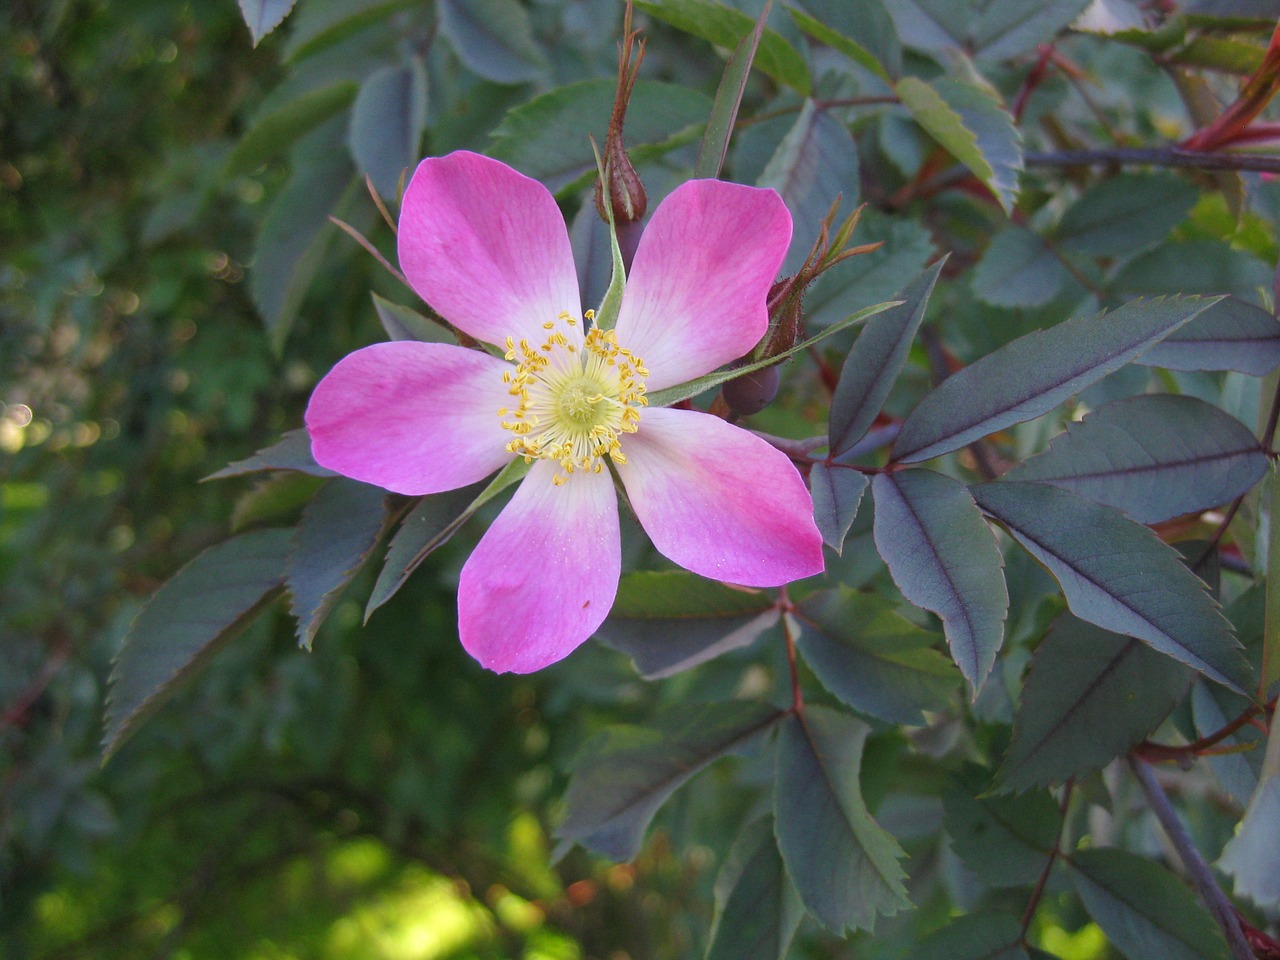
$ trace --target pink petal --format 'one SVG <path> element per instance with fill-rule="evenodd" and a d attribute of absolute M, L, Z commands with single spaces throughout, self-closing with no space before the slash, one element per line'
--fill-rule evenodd
<path fill-rule="evenodd" d="M 467 333 L 483 341 L 501 345 L 506 336 L 533 338 L 545 336 L 542 324 L 566 311 L 577 320 L 582 312 L 573 258 L 565 223 L 553 197 L 542 184 L 493 159 L 461 150 L 440 158 L 428 158 L 420 163 L 405 192 L 398 228 L 399 263 L 416 292 L 441 315 Z"/>
<path fill-rule="evenodd" d="M 551 482 L 559 467 L 549 461 L 538 461 L 475 549 L 462 570 L 458 596 L 460 637 L 464 648 L 484 666 L 497 672 L 531 673 L 562 659 L 588 638 L 607 616 L 616 595 L 621 560 L 617 503 L 610 473 L 574 473 L 562 487 Z"/>
<path fill-rule="evenodd" d="M 629 277 L 616 327 L 619 343 L 642 359 L 650 371 L 648 389 L 657 390 L 693 379 L 746 354 L 764 336 L 768 321 L 766 298 L 790 244 L 792 228 L 789 212 L 777 192 L 713 180 L 695 180 L 681 185 L 660 204 L 642 235 Z"/>
<path fill-rule="evenodd" d="M 775 586 L 819 573 L 824 569 L 821 537 L 813 519 L 812 502 L 802 478 L 786 456 L 760 438 L 711 415 L 686 410 L 656 409 L 644 411 L 637 433 L 625 437 L 622 443 L 627 462 L 617 468 L 636 514 L 658 551 L 674 562 L 702 576 L 749 586 Z"/>
<path fill-rule="evenodd" d="M 512 435 L 501 427 L 498 411 L 512 402 L 501 376 L 513 366 L 481 352 L 446 344 L 400 341 L 371 345 L 346 356 L 317 384 L 304 415 L 316 462 L 338 473 L 403 494 L 420 495 L 454 489 L 480 480 L 513 458 L 504 448 Z"/>

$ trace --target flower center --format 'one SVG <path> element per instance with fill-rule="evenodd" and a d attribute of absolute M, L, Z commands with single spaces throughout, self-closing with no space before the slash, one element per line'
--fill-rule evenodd
<path fill-rule="evenodd" d="M 580 346 L 556 328 L 560 322 L 571 328 L 579 322 L 565 312 L 542 326 L 548 331 L 545 342 L 535 347 L 527 340 L 506 339 L 506 359 L 517 365 L 502 375 L 517 406 L 498 410 L 502 426 L 515 435 L 505 449 L 526 459 L 556 460 L 562 469 L 553 479 L 560 486 L 575 470 L 601 472 L 605 455 L 620 464 L 627 462 L 619 443 L 620 434 L 636 432 L 642 408 L 647 405 L 645 379 L 649 375 L 642 360 L 618 345 L 614 331 L 589 330 Z"/>

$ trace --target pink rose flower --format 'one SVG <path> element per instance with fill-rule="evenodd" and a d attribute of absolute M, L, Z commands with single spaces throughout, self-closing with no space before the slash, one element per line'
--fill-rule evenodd
<path fill-rule="evenodd" d="M 460 641 L 481 664 L 496 671 L 532 672 L 563 658 L 591 635 L 611 610 L 620 574 L 619 516 L 611 463 L 642 526 L 662 555 L 699 575 L 749 586 L 774 586 L 821 572 L 824 559 L 807 488 L 788 458 L 765 441 L 714 416 L 695 411 L 647 407 L 646 392 L 681 384 L 746 354 L 767 331 L 766 296 L 791 239 L 791 217 L 776 192 L 717 181 L 690 181 L 677 188 L 655 211 L 636 252 L 614 330 L 602 331 L 585 324 L 567 229 L 554 199 L 543 185 L 494 160 L 467 151 L 421 162 L 404 195 L 398 234 L 399 262 L 416 292 L 462 331 L 506 351 L 505 359 L 455 345 L 405 341 L 375 344 L 348 355 L 317 385 L 305 414 L 315 460 L 337 473 L 411 496 L 465 487 L 523 456 L 534 464 L 462 569 L 458 600 Z"/>

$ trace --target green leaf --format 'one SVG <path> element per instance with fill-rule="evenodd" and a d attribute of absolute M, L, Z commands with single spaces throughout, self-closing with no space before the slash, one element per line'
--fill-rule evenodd
<path fill-rule="evenodd" d="M 1254 376 L 1263 376 L 1280 366 L 1280 321 L 1270 312 L 1233 297 L 1224 297 L 1138 358 L 1137 363 L 1177 370 L 1234 370 Z"/>
<path fill-rule="evenodd" d="M 255 48 L 264 37 L 275 29 L 287 16 L 297 0 L 238 0 L 242 15 L 250 31 Z"/>
<path fill-rule="evenodd" d="M 645 571 L 623 575 L 610 615 L 597 631 L 596 638 L 631 657 L 641 675 L 648 679 L 665 678 L 753 642 L 778 621 L 778 609 L 773 596 L 759 591 L 738 589 L 683 571 Z"/>
<path fill-rule="evenodd" d="M 850 451 L 865 435 L 879 413 L 903 367 L 927 307 L 928 301 L 946 258 L 944 257 L 900 291 L 894 298 L 903 301 L 900 305 L 885 311 L 868 321 L 846 358 L 831 403 L 828 432 L 831 457 L 839 457 Z"/>
<path fill-rule="evenodd" d="M 973 495 L 983 509 L 1008 529 L 1011 535 L 1057 579 L 1071 611 L 1081 619 L 1117 633 L 1142 640 L 1156 650 L 1190 666 L 1239 693 L 1250 683 L 1250 670 L 1225 618 L 1201 582 L 1180 560 L 1176 552 L 1149 530 L 1109 507 L 1099 505 L 1061 489 L 1043 484 L 1002 481 L 973 487 Z"/>
<path fill-rule="evenodd" d="M 409 340 L 457 344 L 457 340 L 451 331 L 439 322 L 433 320 L 410 308 L 389 301 L 373 292 L 371 297 L 379 319 L 384 329 L 392 340 Z"/>
<path fill-rule="evenodd" d="M 895 300 L 864 308 L 848 316 L 843 320 L 820 331 L 816 334 L 776 355 L 762 360 L 714 372 L 687 382 L 648 394 L 650 405 L 657 407 L 668 406 L 690 398 L 732 379 L 776 364 L 793 355 L 806 350 L 825 339 L 899 304 Z"/>
<path fill-rule="evenodd" d="M 820 462 L 812 464 L 809 477 L 816 523 L 825 543 L 838 553 L 842 552 L 844 540 L 855 517 L 860 503 L 869 481 L 866 475 L 852 469 L 832 466 Z"/>
<path fill-rule="evenodd" d="M 873 73 L 883 81 L 892 84 L 893 80 L 890 73 L 871 51 L 857 41 L 818 19 L 798 10 L 792 6 L 788 6 L 787 11 L 796 22 L 796 26 L 819 42 L 841 52 L 860 67 Z M 901 67 L 901 61 L 895 64 L 895 74 Z"/>
<path fill-rule="evenodd" d="M 728 49 L 734 49 L 755 27 L 754 17 L 714 0 L 636 0 L 637 8 L 683 31 Z M 807 97 L 812 92 L 808 68 L 803 56 L 774 30 L 765 29 L 753 62 L 754 66 L 767 75 Z"/>
<path fill-rule="evenodd" d="M 924 939 L 907 954 L 905 960 L 1028 960 L 1028 954 L 1021 944 L 1023 935 L 1020 922 L 1013 915 L 990 912 L 980 912 L 956 917 Z"/>
<path fill-rule="evenodd" d="M 772 817 L 767 816 L 747 823 L 735 840 L 715 881 L 715 909 L 705 960 L 784 960 L 804 911 L 778 852 Z"/>
<path fill-rule="evenodd" d="M 1058 783 L 1102 767 L 1146 738 L 1186 695 L 1192 676 L 1189 668 L 1134 639 L 1117 635 L 1065 614 L 1058 619 L 1035 650 L 1023 686 L 1013 728 L 1013 737 L 997 775 L 998 789 L 1019 791 Z"/>
<path fill-rule="evenodd" d="M 770 704 L 736 701 L 668 707 L 647 725 L 617 725 L 598 732 L 586 744 L 575 761 L 565 799 L 565 817 L 557 832 L 565 843 L 579 843 L 602 855 L 619 861 L 632 859 L 639 851 L 650 820 L 672 793 L 716 759 L 748 748 L 784 715 Z"/>
<path fill-rule="evenodd" d="M 1148 859 L 1117 849 L 1080 850 L 1067 861 L 1073 869 L 1072 879 L 1086 910 L 1117 948 L 1131 958 L 1160 958 L 1164 960 L 1225 960 L 1229 955 L 1226 943 L 1219 929 L 1188 888 L 1165 868 Z"/>
<path fill-rule="evenodd" d="M 944 710 L 950 703 L 959 678 L 952 663 L 933 647 L 939 635 L 915 626 L 878 595 L 860 593 L 842 585 L 834 589 L 811 594 L 795 607 L 795 616 L 805 625 L 797 644 L 805 660 L 825 687 L 849 707 L 892 723 L 924 725 L 924 710 Z"/>
<path fill-rule="evenodd" d="M 377 191 L 384 197 L 396 198 L 402 175 L 406 176 L 419 157 L 419 145 L 426 126 L 428 89 L 425 62 L 419 57 L 413 57 L 403 65 L 388 65 L 370 75 L 363 83 L 353 105 L 349 131 L 349 146 L 357 168 L 370 176 Z"/>
<path fill-rule="evenodd" d="M 1261 656 L 1260 677 L 1260 689 L 1264 692 L 1269 692 L 1273 684 L 1280 680 L 1280 468 L 1272 468 L 1270 479 L 1268 514 L 1269 521 L 1267 551 L 1268 564 L 1265 591 L 1263 648 Z"/>
<path fill-rule="evenodd" d="M 299 645 L 310 651 L 315 634 L 331 610 L 342 590 L 353 578 L 369 557 L 391 520 L 386 501 L 386 490 L 341 477 L 329 481 L 305 510 L 293 537 L 293 546 L 286 567 L 285 579 L 291 598 L 291 610 L 297 620 Z"/>
<path fill-rule="evenodd" d="M 1165 242 L 1129 261 L 1108 282 L 1109 293 L 1117 297 L 1190 293 L 1229 294 L 1241 297 L 1256 297 L 1258 289 L 1271 289 L 1273 268 L 1253 255 L 1216 239 L 1199 237 L 1190 240 Z"/>
<path fill-rule="evenodd" d="M 1174 298 L 1151 301 L 1135 301 L 1109 313 L 1073 319 L 1020 337 L 957 372 L 921 400 L 904 424 L 893 449 L 894 460 L 917 463 L 962 447 L 989 434 L 1043 414 L 1091 384 L 1128 363 L 1166 335 L 1189 321 L 1215 301 L 1196 298 Z"/>
<path fill-rule="evenodd" d="M 246 475 L 269 470 L 292 470 L 318 477 L 328 477 L 337 476 L 334 472 L 315 463 L 311 453 L 311 439 L 304 427 L 285 432 L 276 443 L 260 450 L 250 457 L 230 464 L 202 479 L 206 481 Z"/>
<path fill-rule="evenodd" d="M 952 656 L 976 694 L 989 673 L 1003 639 L 1003 625 L 1008 609 L 1008 596 L 1003 574 L 1003 561 L 994 536 L 964 485 L 953 479 L 927 470 L 911 470 L 877 475 L 871 483 L 875 502 L 874 541 L 900 591 L 912 603 L 937 614 L 942 620 Z"/>
<path fill-rule="evenodd" d="M 418 0 L 308 0 L 296 17 L 285 45 L 285 58 L 295 63 L 318 53 L 379 22 L 388 20 L 393 13 L 413 6 Z"/>
<path fill-rule="evenodd" d="M 356 98 L 358 87 L 354 82 L 340 81 L 302 94 L 276 109 L 256 118 L 229 154 L 223 169 L 223 177 L 232 178 L 250 173 L 267 161 L 279 156 L 295 144 L 300 138 L 343 110 Z M 332 163 L 342 162 L 339 158 Z"/>
<path fill-rule="evenodd" d="M 1034 791 L 1014 796 L 982 795 L 991 786 L 989 772 L 975 765 L 965 765 L 942 796 L 945 814 L 944 824 L 955 852 L 983 883 L 996 887 L 1018 886 L 1032 882 L 1040 875 L 1057 843 L 1062 824 L 1059 805 L 1046 790 Z"/>
<path fill-rule="evenodd" d="M 1184 178 L 1168 173 L 1129 173 L 1125 172 L 1095 183 L 1068 208 L 1055 230 L 1055 241 L 1064 249 L 1076 253 L 1105 257 L 1129 257 L 1165 239 L 1172 230 L 1184 220 L 1199 195 L 1195 187 Z"/>
<path fill-rule="evenodd" d="M 296 472 L 275 472 L 260 480 L 245 494 L 238 499 L 233 509 L 230 525 L 231 533 L 270 521 L 282 522 L 295 518 L 312 499 L 324 483 L 323 479 Z"/>
<path fill-rule="evenodd" d="M 1238 896 L 1245 896 L 1264 908 L 1273 908 L 1280 903 L 1280 873 L 1275 868 L 1280 859 L 1280 726 L 1273 723 L 1268 742 L 1262 781 L 1251 799 L 1235 836 L 1227 845 L 1217 866 L 1235 879 L 1235 891 Z"/>
<path fill-rule="evenodd" d="M 364 191 L 363 183 L 356 177 L 344 150 L 336 143 L 338 130 L 327 126 L 306 139 L 299 147 L 291 180 L 274 200 L 262 224 L 249 283 L 250 292 L 276 351 L 281 350 L 305 297 L 322 264 L 337 230 L 328 220 L 331 215 L 343 217 Z"/>
<path fill-rule="evenodd" d="M 738 43 L 728 60 L 719 84 L 694 165 L 694 178 L 717 179 L 721 172 L 754 59 L 757 53 L 771 7 L 767 1 L 752 29 Z"/>
<path fill-rule="evenodd" d="M 390 543 L 384 564 L 366 606 L 365 621 L 400 589 L 425 558 L 445 543 L 486 503 L 507 487 L 521 479 L 528 471 L 528 465 L 520 458 L 508 464 L 486 485 L 482 482 L 463 488 L 425 497 L 410 512 Z"/>
<path fill-rule="evenodd" d="M 807 909 L 827 928 L 839 935 L 848 929 L 873 929 L 878 915 L 892 915 L 910 906 L 903 880 L 907 876 L 899 862 L 906 856 L 894 838 L 871 818 L 862 796 L 859 777 L 863 747 L 870 728 L 860 720 L 826 708 L 810 706 L 801 717 L 792 713 L 783 720 L 777 748 L 777 773 L 775 787 L 775 828 L 784 863 Z"/>
<path fill-rule="evenodd" d="M 596 168 L 589 137 L 603 144 L 614 100 L 615 82 L 611 80 L 589 80 L 558 87 L 510 110 L 493 133 L 490 155 L 545 183 L 553 191 L 558 192 L 594 176 Z M 687 133 L 700 128 L 713 104 L 704 94 L 679 85 L 642 80 L 635 85 L 627 114 L 626 139 L 633 162 L 638 163 L 695 138 Z"/>
<path fill-rule="evenodd" d="M 973 272 L 972 283 L 974 293 L 985 302 L 993 305 L 1014 308 L 1040 307 L 1048 303 L 1056 297 L 1071 275 L 1038 234 L 1021 226 L 1009 225 L 994 235 Z"/>
<path fill-rule="evenodd" d="M 184 566 L 147 601 L 130 625 L 113 666 L 105 715 L 104 760 L 112 755 L 139 724 L 173 694 L 179 684 L 203 668 L 210 658 L 279 596 L 291 532 L 282 528 L 247 532 L 208 549 Z"/>
<path fill-rule="evenodd" d="M 963 49 L 980 58 L 1005 60 L 1034 50 L 1038 44 L 1049 42 L 1089 5 L 1089 0 L 1050 0 L 1030 4 L 1024 0 L 983 0 L 895 0 L 889 7 L 904 43 L 922 50 L 935 51 Z"/>
<path fill-rule="evenodd" d="M 1023 167 L 1021 138 L 1012 117 L 990 90 L 944 76 L 929 84 L 916 77 L 905 77 L 893 87 L 901 102 L 920 126 L 972 172 L 992 191 L 1007 214 L 1011 212 L 1017 197 L 1019 175 Z"/>
<path fill-rule="evenodd" d="M 1118 509 L 1142 523 L 1151 524 L 1220 505 L 1253 487 L 1264 475 L 1270 460 L 1246 426 L 1216 407 L 1194 397 L 1152 394 L 1124 398 L 1101 407 L 1052 440 L 1049 449 L 1005 474 L 1007 480 L 1047 482 L 1089 499 Z"/>
<path fill-rule="evenodd" d="M 520 84 L 538 79 L 547 67 L 545 56 L 534 40 L 528 9 L 516 0 L 439 0 L 440 29 L 466 67 L 478 76 L 500 84 Z"/>
<path fill-rule="evenodd" d="M 934 254 L 933 238 L 924 227 L 911 218 L 887 216 L 869 208 L 864 210 L 856 232 L 856 243 L 863 244 L 879 242 L 883 245 L 877 249 L 840 262 L 817 279 L 805 296 L 806 325 L 810 329 L 820 329 L 840 321 L 862 305 L 897 298 L 893 293 L 902 288 L 902 277 L 917 275 Z"/>
<path fill-rule="evenodd" d="M 783 273 L 799 268 L 816 240 L 821 221 L 838 198 L 845 205 L 856 205 L 859 192 L 859 172 L 857 146 L 847 128 L 811 100 L 806 100 L 794 124 L 780 143 L 758 180 L 758 186 L 776 190 L 787 205 L 795 226 L 788 256 L 783 266 Z"/>

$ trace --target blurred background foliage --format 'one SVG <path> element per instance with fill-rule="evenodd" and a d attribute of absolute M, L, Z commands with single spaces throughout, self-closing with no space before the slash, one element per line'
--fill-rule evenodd
<path fill-rule="evenodd" d="M 0 21 L 0 955 L 10 960 L 161 957 L 614 960 L 700 956 L 712 914 L 712 879 L 768 770 L 752 761 L 699 778 L 668 803 L 637 862 L 612 866 L 575 850 L 550 867 L 552 836 L 574 751 L 603 724 L 649 717 L 656 705 L 781 690 L 787 677 L 781 644 L 730 656 L 659 684 L 641 682 L 626 657 L 594 643 L 536 677 L 493 677 L 460 651 L 453 618 L 457 571 L 479 534 L 475 524 L 429 558 L 407 588 L 361 626 L 372 575 L 361 574 L 305 653 L 282 606 L 257 621 L 101 767 L 102 712 L 110 663 L 138 607 L 184 562 L 237 527 L 294 519 L 317 485 L 297 475 L 198 481 L 297 427 L 312 385 L 344 353 L 384 336 L 369 290 L 404 304 L 407 293 L 325 218 L 335 211 L 389 253 L 394 244 L 363 187 L 364 171 L 386 197 L 418 157 L 466 147 L 491 153 L 548 182 L 573 217 L 589 187 L 587 131 L 601 139 L 611 100 L 622 5 L 612 0 L 308 0 L 257 48 L 233 2 L 9 0 Z M 772 24 L 811 60 L 761 59 L 725 171 L 734 180 L 790 185 L 802 256 L 837 188 L 870 204 L 854 242 L 886 241 L 816 287 L 805 305 L 816 327 L 889 296 L 943 249 L 955 252 L 938 299 L 948 348 L 967 362 L 1029 330 L 1137 294 L 1197 291 L 1266 299 L 1275 256 L 1276 185 L 1225 174 L 1172 175 L 1131 185 L 1160 216 L 1107 223 L 1108 239 L 1070 234 L 1063 207 L 1093 183 L 1081 170 L 1028 174 L 1014 226 L 980 189 L 928 168 L 936 151 L 901 111 L 862 114 L 852 100 L 884 89 L 779 16 Z M 970 714 L 910 732 L 879 725 L 862 760 L 866 802 L 911 855 L 913 912 L 843 944 L 806 925 L 795 952 L 806 957 L 892 957 L 977 898 L 975 880 L 939 833 L 945 777 L 930 761 L 961 740 L 978 755 L 1000 755 L 1028 650 L 1061 607 L 1044 572 L 1016 553 L 1007 572 L 1016 607 L 996 679 Z M 1038 81 L 1021 121 L 1050 146 L 1075 146 L 1093 132 L 1130 146 L 1178 136 L 1209 120 L 1188 113 L 1261 62 L 1261 43 L 1236 39 L 1197 54 L 1216 73 L 1172 79 L 1191 59 L 1185 33 L 1161 66 L 1149 50 L 1073 35 L 1062 44 L 1089 75 L 1124 81 L 1090 86 L 1062 69 Z M 678 4 L 653 2 L 648 56 L 627 129 L 654 205 L 692 166 L 726 48 L 679 29 Z M 1257 382 L 1232 374 L 1152 374 L 1141 367 L 1099 384 L 1092 402 L 1140 391 L 1157 375 L 1167 390 L 1211 396 L 1252 424 L 1259 405 Z M 1065 960 L 1116 956 L 1064 883 L 1055 879 L 1034 926 L 1035 941 Z M 821 430 L 820 369 L 795 366 L 781 403 L 756 422 L 791 437 Z M 897 595 L 871 549 L 869 518 L 860 515 L 831 580 Z M 983 70 L 1013 100 L 1035 59 L 1035 48 L 991 51 Z M 859 28 L 876 57 L 934 76 L 936 65 L 899 45 L 889 22 Z M 901 415 L 926 388 L 938 351 L 918 350 L 889 411 Z M 1030 257 L 1001 272 L 1032 231 L 1063 241 L 1072 258 Z M 1196 835 L 1221 846 L 1239 813 L 1201 805 Z M 1026 424 L 1009 438 L 1022 455 L 1041 446 L 1052 425 Z M 601 229 L 587 209 L 574 231 L 588 250 Z M 987 900 L 1019 913 L 1026 897 L 997 889 Z M 1154 847 L 1149 827 L 1129 825 L 1134 849 Z M 809 8 L 840 23 L 839 3 L 814 1 Z M 826 181 L 798 163 L 820 156 Z M 801 107 L 810 91 L 829 107 Z M 731 4 L 755 17 L 760 3 Z"/>

